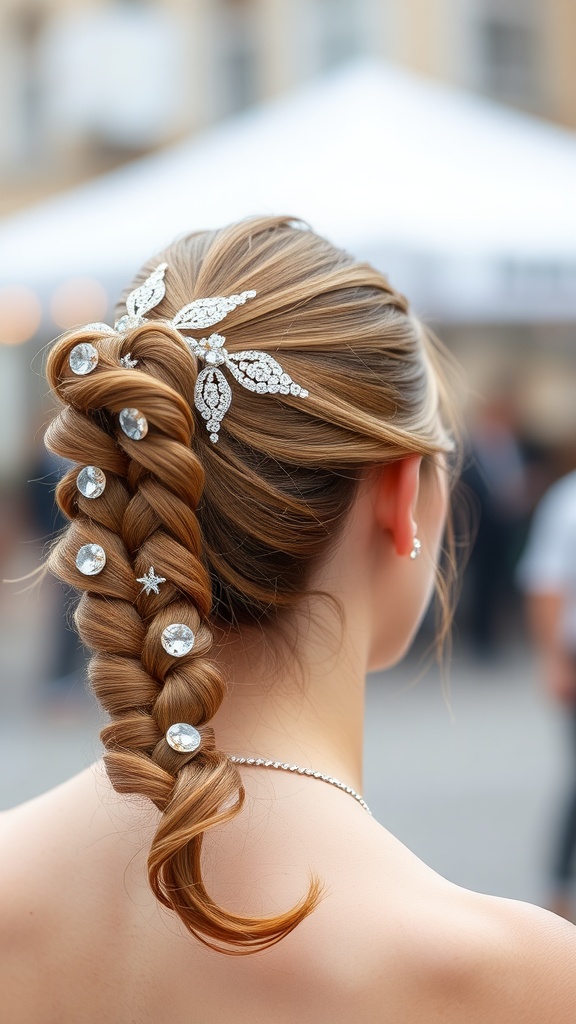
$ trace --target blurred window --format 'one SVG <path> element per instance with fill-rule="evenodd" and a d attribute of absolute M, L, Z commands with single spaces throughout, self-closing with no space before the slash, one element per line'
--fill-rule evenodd
<path fill-rule="evenodd" d="M 105 6 L 63 9 L 54 15 L 43 40 L 42 65 L 48 115 L 55 135 L 73 142 L 89 141 L 113 150 L 138 151 L 165 141 L 177 132 L 185 116 L 186 96 L 185 62 L 189 57 L 176 12 L 130 0 L 121 0 Z"/>
<path fill-rule="evenodd" d="M 45 21 L 45 13 L 40 7 L 33 5 L 23 6 L 19 9 L 12 10 L 7 17 L 4 32 L 2 79 L 3 92 L 2 101 L 4 141 L 2 145 L 3 157 L 2 162 L 7 169 L 31 171 L 43 159 L 42 128 L 42 85 L 38 71 L 38 51 Z"/>
<path fill-rule="evenodd" d="M 534 107 L 538 105 L 539 91 L 537 51 L 537 27 L 528 3 L 523 9 L 512 12 L 506 10 L 490 12 L 481 15 L 477 23 L 477 47 L 479 62 L 479 87 L 489 95 L 506 102 Z"/>
<path fill-rule="evenodd" d="M 361 22 L 364 4 L 359 0 L 313 0 L 317 53 L 317 66 L 323 70 L 337 65 L 356 55 L 362 49 L 361 30 Z"/>
<path fill-rule="evenodd" d="M 219 72 L 220 112 L 224 115 L 232 114 L 245 108 L 256 102 L 259 98 L 258 65 L 258 37 L 256 13 L 249 0 L 223 0 L 218 16 L 216 31 L 219 38 L 219 46 L 221 57 Z"/>

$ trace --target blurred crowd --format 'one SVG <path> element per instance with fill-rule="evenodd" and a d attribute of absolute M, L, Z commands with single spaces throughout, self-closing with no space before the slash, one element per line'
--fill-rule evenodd
<path fill-rule="evenodd" d="M 523 436 L 513 403 L 508 399 L 495 398 L 478 404 L 470 417 L 467 452 L 462 478 L 471 506 L 471 543 L 457 619 L 459 629 L 472 653 L 480 659 L 490 659 L 504 646 L 517 643 L 525 634 L 522 593 L 517 574 L 517 567 L 526 544 L 531 520 L 540 500 L 554 481 L 576 466 L 576 438 L 573 447 L 568 440 L 553 447 L 538 444 L 531 436 Z"/>

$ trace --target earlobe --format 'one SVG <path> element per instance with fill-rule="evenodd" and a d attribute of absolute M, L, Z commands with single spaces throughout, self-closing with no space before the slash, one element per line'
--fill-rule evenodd
<path fill-rule="evenodd" d="M 379 482 L 379 490 L 376 511 L 380 527 L 390 532 L 396 553 L 400 556 L 409 556 L 413 550 L 416 531 L 415 511 L 418 497 L 421 460 L 421 456 L 409 456 L 383 468 Z"/>

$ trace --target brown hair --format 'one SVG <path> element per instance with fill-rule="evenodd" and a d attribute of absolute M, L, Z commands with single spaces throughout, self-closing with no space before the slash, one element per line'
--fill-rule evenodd
<path fill-rule="evenodd" d="M 83 327 L 62 336 L 49 354 L 47 376 L 64 406 L 47 430 L 46 445 L 75 464 L 57 487 L 57 502 L 71 522 L 48 558 L 57 577 L 83 591 L 75 616 L 81 639 L 94 651 L 89 668 L 90 683 L 111 719 L 102 732 L 108 776 L 117 792 L 145 795 L 164 813 L 149 852 L 149 880 L 157 899 L 178 914 L 189 930 L 209 946 L 236 954 L 269 947 L 290 932 L 316 906 L 320 889 L 316 879 L 298 906 L 274 918 L 245 918 L 216 905 L 204 887 L 201 869 L 202 834 L 235 816 L 245 797 L 237 768 L 218 747 L 210 722 L 225 694 L 225 681 L 209 656 L 214 625 L 241 628 L 258 622 L 265 630 L 303 598 L 314 570 L 338 534 L 352 503 L 361 473 L 369 467 L 416 454 L 431 460 L 451 447 L 446 430 L 451 413 L 449 357 L 382 276 L 288 217 L 267 217 L 181 238 L 141 269 L 136 285 L 162 260 L 168 263 L 166 296 L 145 323 L 115 337 Z M 277 354 L 284 370 L 310 392 L 308 397 L 258 395 L 233 384 L 233 398 L 217 444 L 212 444 L 192 399 L 199 365 L 181 336 L 167 321 L 194 298 L 229 294 L 254 288 L 258 295 L 228 314 L 224 330 L 229 351 L 251 348 Z M 160 644 L 162 629 L 174 622 L 188 623 L 197 637 L 192 653 L 176 660 Z M 176 753 L 164 739 L 168 726 L 181 721 L 196 725 L 203 739 L 197 755 Z M 108 556 L 105 571 L 88 579 L 75 568 L 75 553 L 83 543 L 100 543 Z M 97 464 L 107 475 L 106 491 L 96 501 L 85 498 L 75 486 L 79 466 Z M 74 376 L 67 361 L 72 348 L 83 340 L 96 344 L 100 356 L 96 369 L 86 377 Z M 133 441 L 117 428 L 117 415 L 125 406 L 140 409 L 150 425 L 146 439 Z M 151 565 L 167 580 L 158 595 L 142 593 L 136 581 Z M 130 351 L 138 369 L 125 369 L 118 360 Z"/>

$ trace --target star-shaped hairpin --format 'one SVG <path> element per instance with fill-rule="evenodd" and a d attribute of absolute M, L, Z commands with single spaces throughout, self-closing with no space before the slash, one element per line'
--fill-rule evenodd
<path fill-rule="evenodd" d="M 143 587 L 141 593 L 145 591 L 148 596 L 152 592 L 158 595 L 160 584 L 165 583 L 167 579 L 156 575 L 153 567 L 151 565 L 147 573 L 142 578 L 138 578 L 137 582 L 142 583 Z"/>

